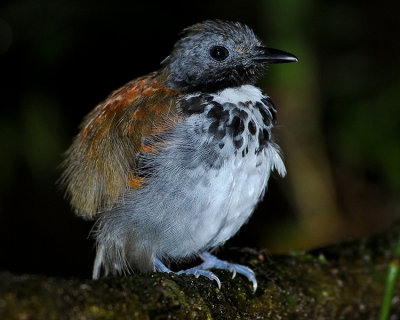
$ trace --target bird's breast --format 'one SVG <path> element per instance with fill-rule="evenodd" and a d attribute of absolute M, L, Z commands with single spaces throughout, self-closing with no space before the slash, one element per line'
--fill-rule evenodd
<path fill-rule="evenodd" d="M 176 239 L 186 239 L 182 242 L 172 241 L 168 249 L 169 254 L 175 256 L 185 256 L 188 252 L 202 250 L 220 245 L 234 235 L 250 216 L 264 192 L 271 171 L 275 168 L 283 175 L 285 170 L 276 146 L 273 142 L 271 130 L 275 120 L 275 110 L 268 97 L 263 95 L 260 90 L 252 86 L 243 86 L 239 88 L 228 89 L 216 94 L 193 94 L 185 97 L 179 102 L 179 106 L 186 117 L 184 121 L 176 127 L 172 135 L 173 142 L 168 149 L 164 163 L 170 163 L 170 168 L 164 172 L 172 172 L 169 185 L 171 189 L 179 190 L 174 203 L 178 211 L 186 212 L 185 218 L 179 217 L 180 224 L 174 225 L 172 235 L 177 234 Z"/>
<path fill-rule="evenodd" d="M 123 199 L 122 212 L 128 221 L 124 224 L 134 229 L 140 239 L 144 239 L 157 249 L 156 255 L 160 257 L 167 255 L 176 258 L 189 256 L 198 252 L 220 245 L 234 235 L 250 216 L 264 192 L 271 170 L 276 169 L 282 176 L 286 170 L 279 155 L 277 147 L 273 142 L 271 130 L 274 122 L 275 110 L 268 97 L 263 95 L 259 89 L 251 86 L 244 86 L 239 88 L 229 89 L 213 94 L 196 93 L 181 97 L 178 101 L 178 108 L 182 114 L 182 121 L 177 122 L 171 131 L 164 132 L 156 137 L 163 147 L 156 153 L 143 152 L 138 160 L 138 173 L 146 178 L 145 183 Z"/>
<path fill-rule="evenodd" d="M 185 97 L 179 101 L 179 106 L 182 112 L 186 114 L 186 130 L 189 136 L 185 139 L 193 139 L 199 148 L 214 149 L 214 152 L 210 153 L 209 159 L 217 160 L 211 156 L 215 153 L 219 160 L 209 164 L 215 166 L 220 165 L 222 160 L 233 156 L 240 156 L 244 159 L 248 154 L 251 158 L 251 149 L 256 156 L 272 143 L 272 130 L 275 120 L 275 115 L 276 111 L 269 97 L 264 95 L 257 87 L 246 85 L 240 87 L 226 89 L 216 94 L 193 94 Z"/>

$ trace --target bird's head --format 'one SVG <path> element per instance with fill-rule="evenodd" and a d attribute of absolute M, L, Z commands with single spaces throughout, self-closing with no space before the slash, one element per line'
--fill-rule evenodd
<path fill-rule="evenodd" d="M 246 84 L 254 84 L 262 72 L 266 63 L 296 62 L 297 58 L 293 55 L 286 52 L 265 47 L 249 27 L 240 23 L 217 20 L 209 20 L 184 29 L 182 38 L 176 42 L 171 53 L 162 63 L 163 69 L 167 71 L 167 85 L 175 89 L 186 91 L 215 91 L 230 87 L 234 87 Z"/>

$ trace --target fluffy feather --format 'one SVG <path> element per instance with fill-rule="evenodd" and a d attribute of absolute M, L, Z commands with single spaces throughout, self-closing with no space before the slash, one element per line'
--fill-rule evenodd
<path fill-rule="evenodd" d="M 179 117 L 176 111 L 176 101 L 179 91 L 169 89 L 162 85 L 163 74 L 153 73 L 134 80 L 114 92 L 87 115 L 81 126 L 81 130 L 66 153 L 66 157 L 63 164 L 64 170 L 61 183 L 66 186 L 66 194 L 72 206 L 77 214 L 87 219 L 94 219 L 98 213 L 111 208 L 117 199 L 129 189 L 139 187 L 143 182 L 143 178 L 138 176 L 136 170 L 138 153 L 142 151 L 155 152 L 157 145 L 144 145 L 146 138 L 158 136 L 162 131 L 170 130 L 173 124 L 171 120 Z"/>

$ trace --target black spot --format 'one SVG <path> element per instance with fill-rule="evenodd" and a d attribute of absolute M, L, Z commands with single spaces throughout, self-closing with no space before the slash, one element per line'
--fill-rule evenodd
<path fill-rule="evenodd" d="M 256 131 L 256 129 L 255 124 L 253 120 L 250 120 L 248 123 L 248 128 L 249 132 L 253 135 L 255 135 Z"/>
<path fill-rule="evenodd" d="M 265 97 L 261 99 L 261 102 L 265 104 L 266 106 L 270 107 L 270 106 L 274 107 L 274 105 L 271 99 L 269 98 L 271 97 Z"/>
<path fill-rule="evenodd" d="M 242 157 L 245 157 L 245 150 L 242 150 Z"/>
<path fill-rule="evenodd" d="M 234 145 L 236 149 L 239 149 L 243 144 L 243 137 L 239 137 L 239 138 L 234 140 Z"/>
<path fill-rule="evenodd" d="M 256 102 L 255 107 L 258 108 L 259 111 L 262 117 L 263 122 L 266 126 L 270 126 L 271 124 L 272 116 L 268 114 L 264 108 L 264 105 L 262 103 L 258 102 Z"/>
<path fill-rule="evenodd" d="M 239 102 L 239 106 L 245 107 L 247 108 L 251 107 L 252 103 L 251 101 L 248 101 L 244 102 Z"/>
<path fill-rule="evenodd" d="M 267 107 L 271 107 L 274 108 L 274 104 L 271 99 L 270 97 L 265 97 L 261 99 L 261 102 L 265 104 Z"/>
<path fill-rule="evenodd" d="M 239 116 L 242 120 L 246 120 L 248 117 L 248 113 L 244 110 L 238 108 L 234 108 L 232 109 L 231 110 L 231 114 L 235 116 Z"/>
<path fill-rule="evenodd" d="M 270 112 L 272 116 L 272 122 L 275 123 L 276 121 L 276 110 L 274 105 L 272 101 L 269 97 L 268 97 L 261 99 L 261 100 L 268 109 Z"/>
<path fill-rule="evenodd" d="M 268 130 L 267 129 L 263 129 L 263 132 L 264 138 L 267 142 L 270 141 L 270 134 Z"/>
<path fill-rule="evenodd" d="M 219 148 L 222 149 L 223 149 L 224 145 L 226 145 L 222 142 L 219 143 Z"/>
<path fill-rule="evenodd" d="M 249 150 L 247 145 L 245 149 L 245 154 L 248 154 Z"/>
<path fill-rule="evenodd" d="M 242 110 L 240 110 L 239 113 L 240 118 L 244 120 L 246 120 L 248 117 L 248 113 L 246 111 Z"/>
<path fill-rule="evenodd" d="M 261 147 L 264 143 L 264 136 L 262 130 L 260 130 L 258 134 L 258 138 L 259 146 Z"/>
<path fill-rule="evenodd" d="M 222 121 L 226 121 L 229 117 L 229 112 L 224 110 L 220 103 L 215 102 L 211 102 L 212 105 L 213 103 L 213 107 L 208 111 L 207 116 L 209 118 L 213 118 Z"/>
<path fill-rule="evenodd" d="M 217 120 L 212 123 L 211 124 L 208 130 L 208 132 L 212 135 L 217 139 L 220 140 L 225 136 L 226 132 L 226 131 L 225 127 L 220 128 L 219 125 L 219 121 Z"/>
<path fill-rule="evenodd" d="M 212 97 L 213 96 L 207 95 L 201 95 L 192 97 L 182 100 L 181 99 L 180 106 L 184 113 L 188 114 L 190 116 L 194 114 L 200 114 L 204 112 L 205 108 Z"/>
<path fill-rule="evenodd" d="M 258 135 L 259 149 L 261 150 L 268 145 L 269 137 L 269 132 L 265 129 L 261 130 L 260 130 Z"/>
<path fill-rule="evenodd" d="M 210 109 L 207 114 L 207 118 L 211 118 L 220 119 L 221 115 L 223 111 L 223 109 L 221 105 L 219 104 L 211 108 Z"/>
<path fill-rule="evenodd" d="M 219 121 L 215 121 L 212 123 L 211 124 L 208 129 L 208 131 L 210 134 L 215 135 L 217 133 L 219 125 Z"/>
<path fill-rule="evenodd" d="M 239 116 L 234 116 L 230 124 L 231 129 L 232 127 L 233 133 L 234 138 L 242 133 L 243 133 L 244 129 L 244 124 L 243 120 L 238 117 Z"/>

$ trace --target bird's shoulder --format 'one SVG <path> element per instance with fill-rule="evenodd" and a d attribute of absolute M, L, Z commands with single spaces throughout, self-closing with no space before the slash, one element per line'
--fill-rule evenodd
<path fill-rule="evenodd" d="M 144 178 L 137 175 L 136 170 L 138 155 L 142 152 L 156 153 L 160 145 L 153 142 L 158 139 L 149 139 L 170 130 L 181 120 L 182 116 L 177 109 L 177 100 L 180 93 L 165 86 L 164 77 L 157 73 L 152 73 L 133 80 L 114 92 L 87 115 L 82 124 L 80 132 L 67 152 L 66 158 L 64 162 L 64 172 L 61 183 L 65 185 L 67 195 L 77 214 L 89 219 L 93 218 L 100 212 L 113 206 L 117 200 L 126 190 L 140 188 Z"/>

